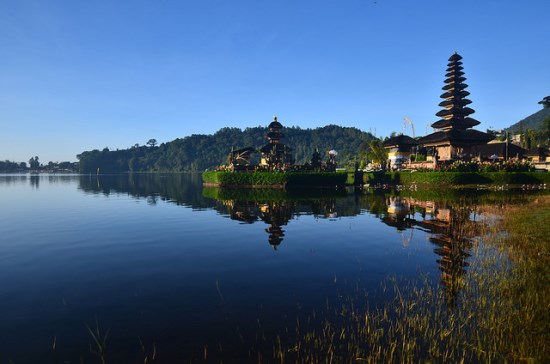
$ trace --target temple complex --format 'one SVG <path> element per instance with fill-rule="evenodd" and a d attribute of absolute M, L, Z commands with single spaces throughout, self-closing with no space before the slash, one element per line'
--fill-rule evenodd
<path fill-rule="evenodd" d="M 476 146 L 483 145 L 494 138 L 491 135 L 471 128 L 481 123 L 469 116 L 476 111 L 467 106 L 472 102 L 467 97 L 470 93 L 464 90 L 469 86 L 464 83 L 465 79 L 461 60 L 462 58 L 456 51 L 449 59 L 444 88 L 444 92 L 440 97 L 445 100 L 438 105 L 444 108 L 435 115 L 441 118 L 441 119 L 430 125 L 439 131 L 428 135 L 419 139 L 418 142 L 428 148 L 432 148 L 432 154 L 437 160 L 446 161 L 475 157 L 477 154 Z"/>
<path fill-rule="evenodd" d="M 320 153 L 316 147 L 311 159 L 311 163 L 306 163 L 302 165 L 295 165 L 294 157 L 292 153 L 292 149 L 282 142 L 284 135 L 282 132 L 283 126 L 274 115 L 272 122 L 267 126 L 266 138 L 269 142 L 258 149 L 251 147 L 247 147 L 238 149 L 232 148 L 227 158 L 228 165 L 217 167 L 216 170 L 223 171 L 251 172 L 254 171 L 293 171 L 310 172 L 315 171 L 332 172 L 336 171 L 337 163 L 336 158 L 338 154 L 335 150 L 328 151 L 326 162 L 322 161 Z M 257 160 L 256 158 L 252 159 L 252 154 L 259 153 L 260 155 L 259 163 L 254 164 Z"/>

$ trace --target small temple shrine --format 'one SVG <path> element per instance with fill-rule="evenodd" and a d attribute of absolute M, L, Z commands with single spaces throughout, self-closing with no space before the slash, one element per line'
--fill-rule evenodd
<path fill-rule="evenodd" d="M 400 168 L 404 164 L 409 162 L 413 147 L 417 146 L 418 142 L 414 139 L 406 135 L 401 134 L 401 135 L 396 136 L 388 139 L 383 142 L 382 145 L 385 149 L 388 149 L 388 154 L 389 168 Z"/>
<path fill-rule="evenodd" d="M 430 125 L 438 131 L 420 138 L 418 142 L 422 145 L 433 150 L 431 154 L 436 160 L 449 161 L 460 159 L 466 159 L 477 156 L 476 146 L 484 145 L 494 138 L 490 134 L 476 130 L 471 128 L 481 123 L 469 116 L 476 111 L 466 105 L 472 104 L 470 100 L 466 98 L 470 93 L 464 90 L 469 86 L 464 83 L 465 79 L 462 64 L 462 58 L 456 51 L 449 59 L 444 88 L 444 92 L 440 97 L 445 100 L 438 105 L 444 108 L 435 115 L 442 118 Z"/>
<path fill-rule="evenodd" d="M 273 120 L 268 127 L 268 132 L 266 136 L 269 143 L 260 148 L 261 158 L 260 166 L 267 167 L 275 166 L 280 167 L 291 165 L 294 163 L 290 148 L 282 143 L 281 141 L 284 136 L 282 132 L 283 125 L 277 121 L 277 117 L 275 115 Z"/>

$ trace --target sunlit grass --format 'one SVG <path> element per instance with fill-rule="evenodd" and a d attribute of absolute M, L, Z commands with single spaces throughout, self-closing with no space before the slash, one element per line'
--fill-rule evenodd
<path fill-rule="evenodd" d="M 384 286 L 384 291 L 394 298 L 379 307 L 366 307 L 356 298 L 347 297 L 323 314 L 324 322 L 321 329 L 313 329 L 299 334 L 297 340 L 288 351 L 293 353 L 293 362 L 364 362 L 368 363 L 391 362 L 548 362 L 550 358 L 549 336 L 550 328 L 550 249 L 550 196 L 538 198 L 530 204 L 520 206 L 494 207 L 487 209 L 502 216 L 502 220 L 485 226 L 482 236 L 476 241 L 471 249 L 470 267 L 465 275 L 452 278 L 459 289 L 455 305 L 449 305 L 446 290 L 432 285 L 427 280 L 403 282 L 391 278 Z M 508 234 L 501 234 L 503 227 Z"/>

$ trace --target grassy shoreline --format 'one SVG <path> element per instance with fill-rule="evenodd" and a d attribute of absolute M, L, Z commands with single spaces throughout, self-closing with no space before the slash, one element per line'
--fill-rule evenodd
<path fill-rule="evenodd" d="M 441 185 L 445 186 L 454 185 L 484 185 L 497 184 L 502 185 L 506 184 L 510 185 L 539 184 L 550 183 L 550 173 L 532 172 L 422 172 L 418 171 L 412 172 L 371 172 L 363 174 L 363 183 L 372 184 L 409 185 L 413 184 L 426 185 Z"/>
<path fill-rule="evenodd" d="M 439 186 L 443 187 L 456 186 L 462 187 L 470 185 L 474 186 L 481 185 L 540 185 L 550 183 L 550 173 L 532 172 L 433 172 L 429 171 L 387 172 L 273 172 L 240 172 L 218 171 L 207 171 L 202 173 L 204 185 L 210 187 L 253 188 L 277 188 L 281 189 L 298 186 L 307 187 L 318 186 L 316 187 L 359 184 L 372 186 L 381 185 L 390 185 L 395 186 L 402 185 Z"/>
<path fill-rule="evenodd" d="M 386 289 L 393 298 L 381 307 L 363 307 L 352 298 L 345 298 L 327 313 L 322 330 L 311 330 L 301 334 L 292 346 L 295 350 L 280 351 L 280 359 L 290 354 L 293 362 L 364 362 L 368 363 L 389 362 L 534 362 L 550 362 L 550 348 L 547 343 L 550 330 L 550 235 L 550 196 L 539 196 L 528 205 L 485 208 L 485 213 L 502 215 L 502 220 L 486 224 L 481 238 L 474 243 L 472 250 L 473 259 L 466 275 L 454 282 L 460 289 L 456 305 L 449 305 L 443 290 L 421 281 L 409 281 L 407 291 L 394 279 L 387 282 Z"/>

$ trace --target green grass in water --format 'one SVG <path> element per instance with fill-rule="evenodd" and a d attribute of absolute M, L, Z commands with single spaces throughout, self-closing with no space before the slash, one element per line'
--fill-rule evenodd
<path fill-rule="evenodd" d="M 381 307 L 362 307 L 353 297 L 342 298 L 339 307 L 332 307 L 320 316 L 325 320 L 322 329 L 304 330 L 286 352 L 286 358 L 292 357 L 292 362 L 335 362 L 364 363 L 399 362 L 407 363 L 424 362 L 524 362 L 529 363 L 550 362 L 550 276 L 550 196 L 539 196 L 531 203 L 520 206 L 488 207 L 486 211 L 502 215 L 502 220 L 486 225 L 481 238 L 472 246 L 470 267 L 466 274 L 453 282 L 459 293 L 455 305 L 450 305 L 444 290 L 436 288 L 425 282 L 409 282 L 404 284 L 391 278 L 384 288 L 393 298 Z M 277 357 L 282 358 L 282 350 Z"/>

